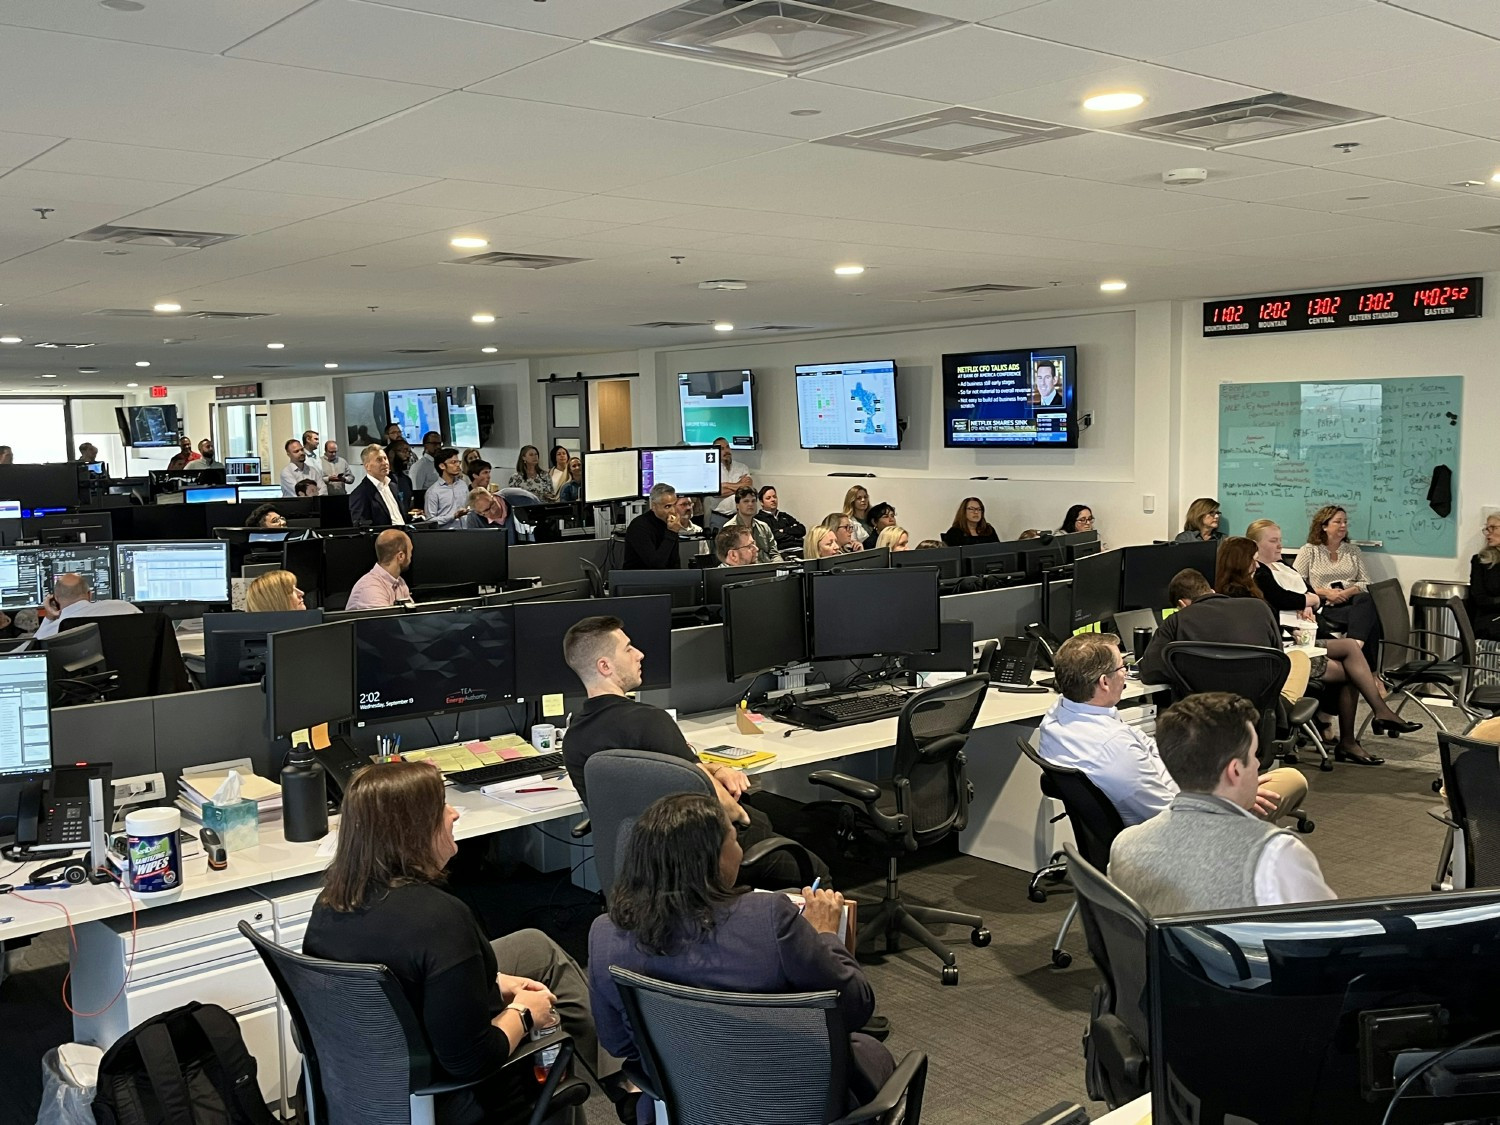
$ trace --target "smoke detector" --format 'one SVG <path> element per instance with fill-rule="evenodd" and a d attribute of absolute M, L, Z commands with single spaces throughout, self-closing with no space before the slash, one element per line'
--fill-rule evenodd
<path fill-rule="evenodd" d="M 699 282 L 697 287 L 701 290 L 714 291 L 742 291 L 748 289 L 748 283 L 742 280 L 726 279 L 718 279 Z"/>
<path fill-rule="evenodd" d="M 1165 184 L 1174 185 L 1182 185 L 1199 184 L 1206 181 L 1208 177 L 1208 170 L 1204 168 L 1177 168 L 1168 170 L 1162 173 L 1162 180 Z"/>

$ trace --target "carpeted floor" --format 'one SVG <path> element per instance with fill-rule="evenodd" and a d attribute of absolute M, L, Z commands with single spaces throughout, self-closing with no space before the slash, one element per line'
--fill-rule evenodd
<path fill-rule="evenodd" d="M 1068 970 L 1053 969 L 1049 956 L 1051 942 L 1072 897 L 1065 889 L 1039 905 L 1026 899 L 1027 874 L 951 852 L 908 870 L 902 889 L 913 901 L 974 911 L 984 917 L 994 940 L 985 950 L 970 946 L 967 931 L 950 930 L 962 974 L 959 987 L 941 987 L 935 958 L 924 950 L 904 950 L 866 966 L 882 1011 L 894 1024 L 889 1044 L 894 1053 L 922 1050 L 932 1057 L 924 1121 L 939 1125 L 1019 1123 L 1061 1100 L 1084 1102 L 1080 1041 L 1095 973 L 1077 929 L 1067 942 L 1076 959 Z M 1340 766 L 1326 774 L 1303 759 L 1311 790 L 1306 806 L 1318 826 L 1305 840 L 1317 854 L 1329 884 L 1344 898 L 1429 890 L 1443 831 L 1426 813 L 1439 802 L 1429 787 L 1438 770 L 1435 737 L 1426 730 L 1399 740 L 1373 739 L 1366 745 L 1389 759 L 1385 767 Z M 46 1049 L 68 1038 L 72 1027 L 58 999 L 66 960 L 65 939 L 53 934 L 23 953 L 20 970 L 0 986 L 0 1091 L 0 1125 L 28 1125 L 35 1120 L 40 1089 L 39 1060 Z M 474 898 L 492 930 L 538 925 L 552 932 L 572 951 L 580 954 L 593 907 L 557 878 L 517 875 L 500 887 Z M 608 1105 L 595 1098 L 587 1114 L 592 1125 L 607 1125 L 615 1119 Z M 865 886 L 879 898 L 879 883 Z"/>

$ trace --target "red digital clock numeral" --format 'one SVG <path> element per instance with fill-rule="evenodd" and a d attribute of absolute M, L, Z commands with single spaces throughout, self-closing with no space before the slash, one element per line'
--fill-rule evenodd
<path fill-rule="evenodd" d="M 1215 308 L 1213 318 L 1214 323 L 1228 324 L 1242 322 L 1244 311 L 1244 305 L 1230 305 Z"/>
<path fill-rule="evenodd" d="M 1429 308 L 1449 307 L 1456 302 L 1467 298 L 1469 291 L 1468 286 L 1441 286 L 1416 290 L 1413 295 L 1413 305 Z"/>
<path fill-rule="evenodd" d="M 1263 321 L 1284 319 L 1290 314 L 1292 306 L 1291 301 L 1272 301 L 1264 303 L 1260 306 L 1258 319 Z"/>
<path fill-rule="evenodd" d="M 1307 313 L 1308 317 L 1317 316 L 1331 316 L 1336 314 L 1341 304 L 1341 297 L 1333 296 L 1319 296 L 1311 299 L 1308 303 Z"/>
<path fill-rule="evenodd" d="M 1389 290 L 1360 294 L 1357 303 L 1358 310 L 1362 312 L 1370 312 L 1385 311 L 1391 309 L 1394 303 L 1394 292 Z"/>

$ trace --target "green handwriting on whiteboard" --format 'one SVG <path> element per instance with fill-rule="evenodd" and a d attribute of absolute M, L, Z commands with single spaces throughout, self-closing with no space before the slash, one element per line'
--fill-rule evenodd
<path fill-rule="evenodd" d="M 1449 518 L 1439 518 L 1426 503 L 1433 467 L 1447 464 L 1458 476 L 1463 377 L 1447 376 L 1336 382 L 1225 384 L 1220 386 L 1218 498 L 1225 515 L 1224 532 L 1238 534 L 1254 519 L 1270 518 L 1282 526 L 1285 544 L 1293 550 L 1304 541 L 1312 514 L 1325 504 L 1338 504 L 1349 510 L 1350 539 L 1382 541 L 1388 553 L 1452 558 L 1456 550 L 1457 495 Z"/>

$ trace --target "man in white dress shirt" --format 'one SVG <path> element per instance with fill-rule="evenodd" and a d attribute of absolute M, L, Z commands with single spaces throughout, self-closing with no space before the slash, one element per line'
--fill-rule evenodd
<path fill-rule="evenodd" d="M 1267 823 L 1254 814 L 1260 781 L 1257 771 L 1257 711 L 1249 701 L 1233 693 L 1217 692 L 1189 695 L 1165 712 L 1156 726 L 1161 756 L 1181 790 L 1165 811 L 1145 823 L 1125 829 L 1113 843 L 1108 875 L 1152 916 L 1328 900 L 1337 897 L 1324 880 L 1315 856 L 1294 833 Z"/>
<path fill-rule="evenodd" d="M 315 461 L 309 457 L 307 450 L 297 438 L 287 439 L 284 448 L 289 462 L 279 474 L 283 497 L 295 497 L 297 493 L 298 482 L 309 480 L 316 483 L 318 495 L 326 494 L 326 487 L 321 473 Z"/>
<path fill-rule="evenodd" d="M 737 471 L 734 467 L 733 456 L 729 441 L 723 437 L 717 437 L 713 443 L 719 451 L 720 477 L 721 484 L 720 493 L 721 498 L 714 510 L 718 514 L 731 519 L 736 513 L 736 494 L 739 489 L 753 487 L 753 482 L 749 473 L 741 466 Z"/>
<path fill-rule="evenodd" d="M 446 529 L 456 527 L 463 517 L 469 514 L 468 500 L 469 484 L 463 473 L 458 450 L 451 448 L 439 448 L 433 456 L 441 477 L 425 489 L 424 514 L 429 527 Z"/>
<path fill-rule="evenodd" d="M 40 623 L 34 636 L 41 641 L 59 634 L 62 621 L 91 617 L 136 614 L 141 611 L 135 606 L 123 600 L 109 599 L 98 601 L 93 600 L 93 591 L 87 579 L 76 573 L 65 573 L 55 579 L 52 594 L 46 600 L 41 611 L 44 618 Z"/>

